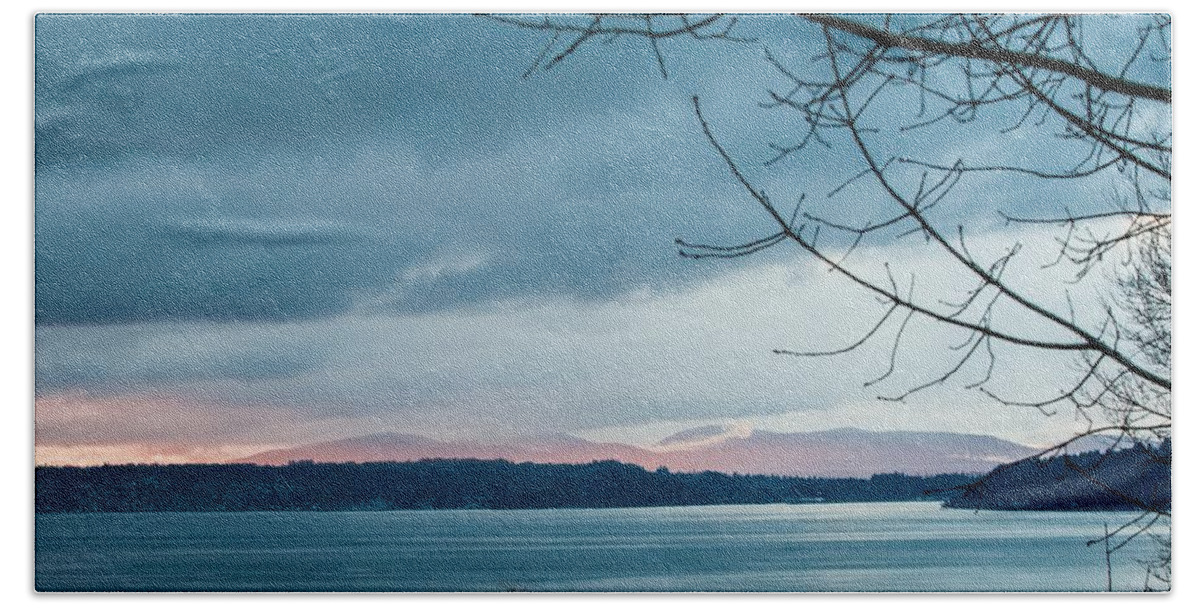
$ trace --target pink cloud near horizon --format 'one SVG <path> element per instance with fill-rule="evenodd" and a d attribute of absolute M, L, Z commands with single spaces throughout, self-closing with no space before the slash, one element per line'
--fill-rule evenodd
<path fill-rule="evenodd" d="M 225 407 L 172 395 L 141 394 L 100 396 L 72 392 L 38 396 L 35 400 L 35 465 L 77 465 L 142 463 L 224 462 L 262 451 L 291 445 L 295 442 L 288 436 L 311 436 L 295 413 L 285 409 L 260 406 Z"/>

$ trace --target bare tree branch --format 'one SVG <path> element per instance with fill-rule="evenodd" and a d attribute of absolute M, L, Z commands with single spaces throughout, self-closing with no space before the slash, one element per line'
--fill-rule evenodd
<path fill-rule="evenodd" d="M 1083 81 L 1097 88 L 1118 93 L 1167 103 L 1171 102 L 1171 89 L 1136 82 L 1106 74 L 1075 63 L 1038 54 L 1017 52 L 1002 48 L 985 46 L 976 40 L 964 43 L 951 43 L 914 36 L 898 35 L 855 21 L 834 15 L 809 13 L 800 15 L 813 22 L 847 32 L 856 36 L 872 40 L 884 47 L 906 49 L 965 58 L 975 58 L 1054 71 Z"/>

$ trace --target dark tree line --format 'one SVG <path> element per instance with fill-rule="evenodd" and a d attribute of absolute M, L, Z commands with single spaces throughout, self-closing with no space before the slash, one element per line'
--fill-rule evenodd
<path fill-rule="evenodd" d="M 589 464 L 545 464 L 466 459 L 407 462 L 345 463 L 298 462 L 283 466 L 240 464 L 152 465 L 109 465 L 94 467 L 40 467 L 36 469 L 36 512 L 243 511 L 453 509 L 603 508 L 699 505 L 932 500 L 944 498 L 977 477 L 965 475 L 911 476 L 899 474 L 876 475 L 868 479 L 832 479 L 702 473 L 673 473 L 661 468 L 653 473 L 635 465 L 606 460 Z"/>
<path fill-rule="evenodd" d="M 1148 530 L 1171 513 L 1171 444 L 1169 440 L 1157 445 L 1139 445 L 1116 450 L 1057 456 L 1045 459 L 1022 460 L 999 468 L 964 488 L 963 492 L 948 499 L 945 506 L 957 508 L 1013 510 L 1127 510 L 1142 511 L 1143 515 L 1130 523 L 1133 531 Z"/>

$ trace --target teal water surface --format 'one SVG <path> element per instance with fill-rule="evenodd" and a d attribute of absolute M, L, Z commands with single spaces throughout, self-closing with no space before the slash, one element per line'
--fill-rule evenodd
<path fill-rule="evenodd" d="M 1101 536 L 1105 523 L 1115 527 L 1134 516 L 1127 513 L 994 512 L 944 509 L 934 502 L 678 507 L 580 510 L 41 514 L 36 516 L 36 587 L 44 591 L 890 591 L 1103 591 L 1107 585 L 1103 546 L 1086 542 Z M 1113 577 L 1116 590 L 1142 590 L 1146 568 L 1138 560 L 1151 558 L 1156 546 L 1149 538 L 1139 538 L 1113 556 Z"/>

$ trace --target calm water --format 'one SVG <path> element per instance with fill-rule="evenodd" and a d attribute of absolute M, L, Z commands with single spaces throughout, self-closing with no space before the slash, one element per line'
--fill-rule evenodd
<path fill-rule="evenodd" d="M 39 590 L 486 591 L 527 590 L 580 591 L 940 591 L 972 590 L 1101 591 L 1105 586 L 1104 552 L 1101 546 L 1086 547 L 1086 540 L 1099 537 L 1105 522 L 1119 525 L 1131 516 L 1123 513 L 978 512 L 943 509 L 936 503 L 837 504 L 684 507 L 594 510 L 80 514 L 39 514 L 36 519 L 36 583 Z M 1140 591 L 1146 570 L 1136 560 L 1150 556 L 1150 540 L 1133 543 L 1114 556 L 1115 588 Z"/>

